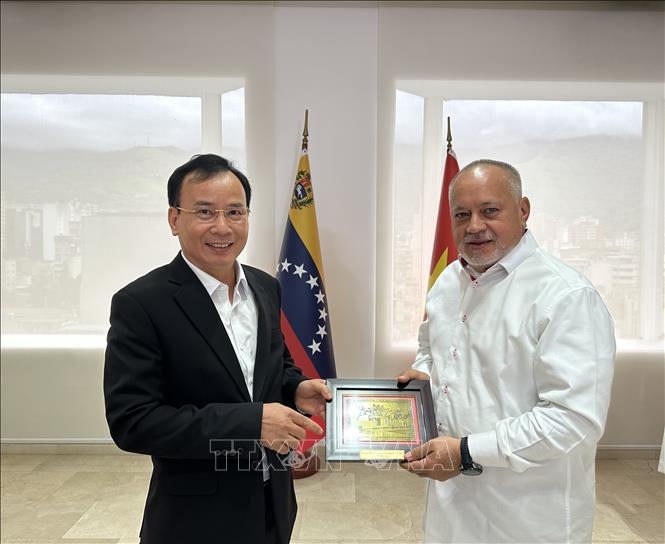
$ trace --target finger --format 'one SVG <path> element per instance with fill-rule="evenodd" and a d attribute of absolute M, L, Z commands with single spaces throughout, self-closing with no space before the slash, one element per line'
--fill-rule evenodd
<path fill-rule="evenodd" d="M 325 400 L 330 401 L 332 400 L 332 394 L 328 385 L 325 380 L 319 380 L 320 384 L 320 387 L 321 395 Z"/>
<path fill-rule="evenodd" d="M 407 470 L 414 473 L 420 473 L 424 472 L 430 468 L 427 465 L 427 458 L 422 458 L 424 459 L 419 459 L 412 462 L 407 463 Z"/>
<path fill-rule="evenodd" d="M 427 454 L 430 448 L 429 443 L 426 443 L 421 445 L 414 448 L 405 454 L 405 460 L 409 462 L 415 461 L 424 458 Z"/>
<path fill-rule="evenodd" d="M 404 372 L 396 376 L 396 380 L 400 383 L 404 383 L 410 381 L 410 379 L 407 374 L 408 373 Z"/>
<path fill-rule="evenodd" d="M 319 435 L 323 434 L 323 430 L 317 423 L 310 419 L 303 416 L 300 417 L 296 423 L 297 425 L 306 431 L 309 431 Z"/>
<path fill-rule="evenodd" d="M 276 451 L 281 454 L 287 454 L 292 449 L 289 445 L 287 441 L 284 441 Z"/>
<path fill-rule="evenodd" d="M 316 380 L 317 384 L 317 388 L 322 397 L 327 401 L 331 401 L 332 399 L 332 395 L 329 389 L 325 380 L 319 379 L 320 380 Z"/>
<path fill-rule="evenodd" d="M 261 440 L 260 442 L 263 447 L 283 454 L 288 453 L 289 449 L 288 445 L 282 440 Z"/>
<path fill-rule="evenodd" d="M 303 440 L 306 436 L 306 429 L 301 425 L 299 421 L 291 420 L 284 428 L 286 438 L 293 437 L 298 440 Z"/>
<path fill-rule="evenodd" d="M 302 439 L 292 436 L 285 440 L 284 443 L 290 451 L 291 450 L 296 450 L 300 446 Z"/>
<path fill-rule="evenodd" d="M 325 380 L 321 379 L 311 379 L 306 381 L 308 388 L 308 395 L 310 398 L 319 396 L 326 400 L 332 400 L 332 396 L 328 387 Z"/>

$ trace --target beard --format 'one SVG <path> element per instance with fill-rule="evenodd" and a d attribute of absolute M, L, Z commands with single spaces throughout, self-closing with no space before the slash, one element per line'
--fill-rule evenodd
<path fill-rule="evenodd" d="M 466 237 L 463 241 L 459 250 L 460 255 L 466 260 L 469 265 L 480 272 L 483 272 L 495 264 L 506 255 L 507 251 L 505 247 L 495 238 L 484 238 Z M 479 241 L 493 242 L 493 246 L 489 246 L 477 249 L 469 242 L 481 242 Z"/>

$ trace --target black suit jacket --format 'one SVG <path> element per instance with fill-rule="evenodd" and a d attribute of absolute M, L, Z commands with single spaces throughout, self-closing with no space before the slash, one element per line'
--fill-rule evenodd
<path fill-rule="evenodd" d="M 284 344 L 280 326 L 280 294 L 278 282 L 266 273 L 249 266 L 242 266 L 258 308 L 258 333 L 255 364 L 253 402 L 250 398 L 235 352 L 209 295 L 179 253 L 174 260 L 129 284 L 113 296 L 104 371 L 104 388 L 107 419 L 112 437 L 121 450 L 152 455 L 153 467 L 141 532 L 142 542 L 147 544 L 262 543 L 264 538 L 265 502 L 261 455 L 256 445 L 260 437 L 263 403 L 278 402 L 294 407 L 294 391 L 304 378 L 293 362 Z M 282 457 L 266 448 L 270 467 L 272 502 L 281 542 L 289 541 L 297 510 L 290 471 L 284 465 Z"/>

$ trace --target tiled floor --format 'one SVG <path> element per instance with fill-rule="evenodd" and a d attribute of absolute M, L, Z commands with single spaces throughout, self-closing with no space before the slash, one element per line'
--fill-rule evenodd
<path fill-rule="evenodd" d="M 2 512 L 1 543 L 48 544 L 54 543 L 87 544 L 136 543 L 151 465 L 147 457 L 124 454 L 11 454 L 2 455 Z M 392 542 L 408 543 L 419 542 L 423 536 L 420 527 L 423 510 L 424 482 L 394 466 L 385 469 L 353 463 L 344 463 L 332 471 L 321 471 L 312 477 L 295 481 L 300 508 L 292 544 Z M 594 541 L 600 543 L 637 542 L 664 543 L 664 475 L 656 471 L 657 460 L 598 460 L 597 465 L 597 490 L 598 502 Z"/>

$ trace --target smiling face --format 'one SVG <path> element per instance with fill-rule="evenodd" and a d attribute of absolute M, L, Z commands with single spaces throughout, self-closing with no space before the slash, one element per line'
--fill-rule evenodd
<path fill-rule="evenodd" d="M 450 196 L 450 201 L 454 239 L 459 253 L 474 269 L 482 273 L 501 259 L 517 245 L 525 230 L 530 211 L 530 203 L 526 197 L 517 199 L 511 191 L 506 172 L 501 167 L 481 165 L 461 174 L 454 183 Z"/>
<path fill-rule="evenodd" d="M 169 224 L 173 233 L 177 234 L 184 255 L 188 260 L 199 268 L 227 285 L 235 285 L 235 261 L 246 245 L 248 234 L 248 216 L 238 223 L 230 223 L 221 212 L 213 222 L 203 222 L 194 214 L 183 212 L 171 206 L 168 213 Z M 191 175 L 186 177 L 180 190 L 178 206 L 187 209 L 209 208 L 214 209 L 244 208 L 246 204 L 245 192 L 239 179 L 230 171 L 219 173 L 204 181 L 191 181 Z"/>

